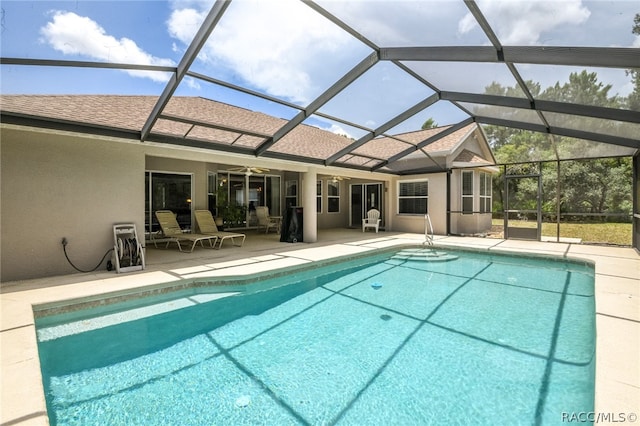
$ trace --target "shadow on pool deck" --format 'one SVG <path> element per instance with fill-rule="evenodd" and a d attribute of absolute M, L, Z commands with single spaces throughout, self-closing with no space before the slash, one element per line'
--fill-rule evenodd
<path fill-rule="evenodd" d="M 42 388 L 32 308 L 34 304 L 85 296 L 95 297 L 105 292 L 115 291 L 179 279 L 180 274 L 198 270 L 205 265 L 243 263 L 247 258 L 278 259 L 272 265 L 285 260 L 304 262 L 341 256 L 361 250 L 389 246 L 396 243 L 421 242 L 424 238 L 419 234 L 408 234 L 388 232 L 364 233 L 359 229 L 319 230 L 317 243 L 281 243 L 277 234 L 263 234 L 248 230 L 245 245 L 241 248 L 226 244 L 219 250 L 197 248 L 193 253 L 181 253 L 173 246 L 168 249 L 147 247 L 147 267 L 145 271 L 117 275 L 113 272 L 102 271 L 88 274 L 76 274 L 3 284 L 1 298 L 1 331 L 2 391 L 0 424 L 4 426 L 23 424 L 48 424 Z M 634 249 L 545 242 L 537 242 L 481 238 L 436 236 L 436 243 L 443 246 L 471 247 L 483 250 L 506 251 L 576 257 L 593 261 L 596 265 L 596 323 L 597 329 L 596 412 L 636 413 L 640 403 L 640 257 Z M 252 273 L 251 267 L 228 268 L 243 273 Z M 255 262 L 255 265 L 269 267 L 270 261 Z"/>

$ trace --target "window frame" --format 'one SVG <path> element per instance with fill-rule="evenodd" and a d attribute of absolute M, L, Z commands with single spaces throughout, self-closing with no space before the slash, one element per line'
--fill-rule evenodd
<path fill-rule="evenodd" d="M 327 214 L 335 214 L 340 213 L 341 208 L 340 197 L 340 181 L 335 182 L 331 180 L 327 180 Z M 337 210 L 333 210 L 332 204 L 332 200 L 337 200 Z M 336 188 L 336 195 L 332 195 L 330 189 L 331 186 Z"/>
<path fill-rule="evenodd" d="M 207 171 L 207 207 L 210 212 L 215 216 L 217 215 L 217 198 L 218 184 L 217 186 L 218 179 L 217 172 L 211 171 Z"/>
<path fill-rule="evenodd" d="M 462 214 L 473 214 L 474 210 L 475 186 L 475 172 L 472 170 L 462 170 L 461 175 L 461 184 L 460 188 L 461 202 L 461 210 L 460 208 Z M 471 180 L 470 193 L 466 193 L 465 189 L 465 175 L 471 174 Z M 471 200 L 471 208 L 469 211 L 468 206 L 465 206 L 465 200 L 468 203 L 469 200 Z"/>
<path fill-rule="evenodd" d="M 298 188 L 299 184 L 297 179 L 291 179 L 289 180 L 285 180 L 285 189 L 284 193 L 285 197 L 285 208 L 291 207 L 298 206 Z M 290 190 L 292 187 L 294 190 L 294 194 L 290 194 Z M 291 205 L 289 202 L 293 200 L 294 201 Z"/>
<path fill-rule="evenodd" d="M 429 178 L 423 178 L 421 179 L 399 180 L 397 183 L 397 195 L 396 204 L 398 215 L 407 216 L 415 216 L 427 214 L 429 210 Z M 426 203 L 426 207 L 425 212 L 405 212 L 401 211 L 401 199 L 424 199 Z M 418 183 L 426 183 L 426 195 L 408 195 L 402 196 L 401 193 L 402 193 L 401 188 L 403 184 Z"/>
<path fill-rule="evenodd" d="M 491 173 L 481 171 L 479 174 L 480 178 L 479 201 L 480 199 L 480 213 L 492 213 L 492 179 L 493 177 Z"/>

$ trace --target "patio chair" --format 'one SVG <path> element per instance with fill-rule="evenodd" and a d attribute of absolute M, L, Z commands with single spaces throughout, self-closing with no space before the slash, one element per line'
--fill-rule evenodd
<path fill-rule="evenodd" d="M 378 233 L 381 220 L 380 217 L 380 212 L 376 209 L 372 209 L 367 212 L 367 217 L 363 219 L 362 226 L 362 231 L 365 232 L 366 228 L 374 228 L 377 234 Z"/>
<path fill-rule="evenodd" d="M 168 247 L 171 242 L 176 242 L 180 251 L 183 252 L 181 242 L 187 242 L 191 243 L 190 253 L 194 250 L 196 244 L 199 242 L 204 249 L 204 241 L 208 241 L 211 248 L 213 249 L 218 238 L 217 236 L 200 234 L 184 233 L 177 221 L 174 213 L 169 210 L 158 210 L 155 213 L 162 231 L 164 239 L 167 239 L 167 243 L 166 247 Z"/>
<path fill-rule="evenodd" d="M 281 217 L 273 217 L 269 215 L 269 211 L 267 206 L 257 206 L 256 209 L 256 214 L 258 221 L 258 231 L 261 227 L 265 227 L 265 234 L 269 232 L 270 229 L 274 229 L 279 233 L 281 222 Z"/>
<path fill-rule="evenodd" d="M 222 247 L 224 240 L 231 239 L 233 245 L 241 247 L 245 241 L 246 235 L 241 233 L 228 232 L 224 231 L 219 231 L 210 210 L 195 210 L 195 218 L 200 234 L 218 236 L 218 250 Z M 236 239 L 241 239 L 239 244 L 236 244 Z"/>

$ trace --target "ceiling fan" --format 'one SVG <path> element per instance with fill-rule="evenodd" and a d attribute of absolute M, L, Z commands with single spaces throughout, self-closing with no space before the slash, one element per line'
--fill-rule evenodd
<path fill-rule="evenodd" d="M 230 168 L 229 171 L 236 172 L 241 172 L 245 174 L 246 176 L 250 176 L 255 173 L 260 174 L 271 171 L 267 168 L 255 167 L 244 166 L 242 167 Z"/>
<path fill-rule="evenodd" d="M 350 178 L 349 177 L 337 176 L 332 176 L 331 179 L 332 182 L 335 183 L 344 180 L 350 180 Z"/>

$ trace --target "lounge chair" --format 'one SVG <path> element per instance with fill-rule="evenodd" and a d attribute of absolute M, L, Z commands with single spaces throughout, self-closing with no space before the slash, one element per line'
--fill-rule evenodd
<path fill-rule="evenodd" d="M 362 226 L 362 230 L 364 233 L 366 228 L 374 228 L 377 234 L 378 233 L 379 227 L 381 221 L 380 216 L 380 212 L 376 209 L 372 209 L 367 212 L 367 217 L 363 219 Z"/>
<path fill-rule="evenodd" d="M 275 229 L 277 233 L 280 231 L 281 221 L 281 217 L 273 217 L 269 215 L 269 210 L 267 206 L 257 206 L 256 209 L 256 214 L 258 221 L 258 229 L 265 226 L 265 233 L 268 233 L 271 228 Z"/>
<path fill-rule="evenodd" d="M 224 240 L 231 239 L 233 245 L 241 247 L 245 241 L 246 235 L 241 233 L 228 232 L 224 231 L 219 231 L 215 223 L 213 216 L 209 210 L 195 210 L 195 218 L 200 234 L 217 236 L 219 241 L 218 244 L 218 250 L 222 247 Z M 241 239 L 239 244 L 236 244 L 236 239 Z"/>
<path fill-rule="evenodd" d="M 199 242 L 204 249 L 204 241 L 208 241 L 211 248 L 214 248 L 218 237 L 216 236 L 199 234 L 185 233 L 183 231 L 180 227 L 173 212 L 169 210 L 160 210 L 155 212 L 156 217 L 162 230 L 163 238 L 167 240 L 167 248 L 171 242 L 176 242 L 180 251 L 183 251 L 182 248 L 181 242 L 187 242 L 192 243 L 191 245 L 190 252 L 194 251 L 195 245 Z"/>

